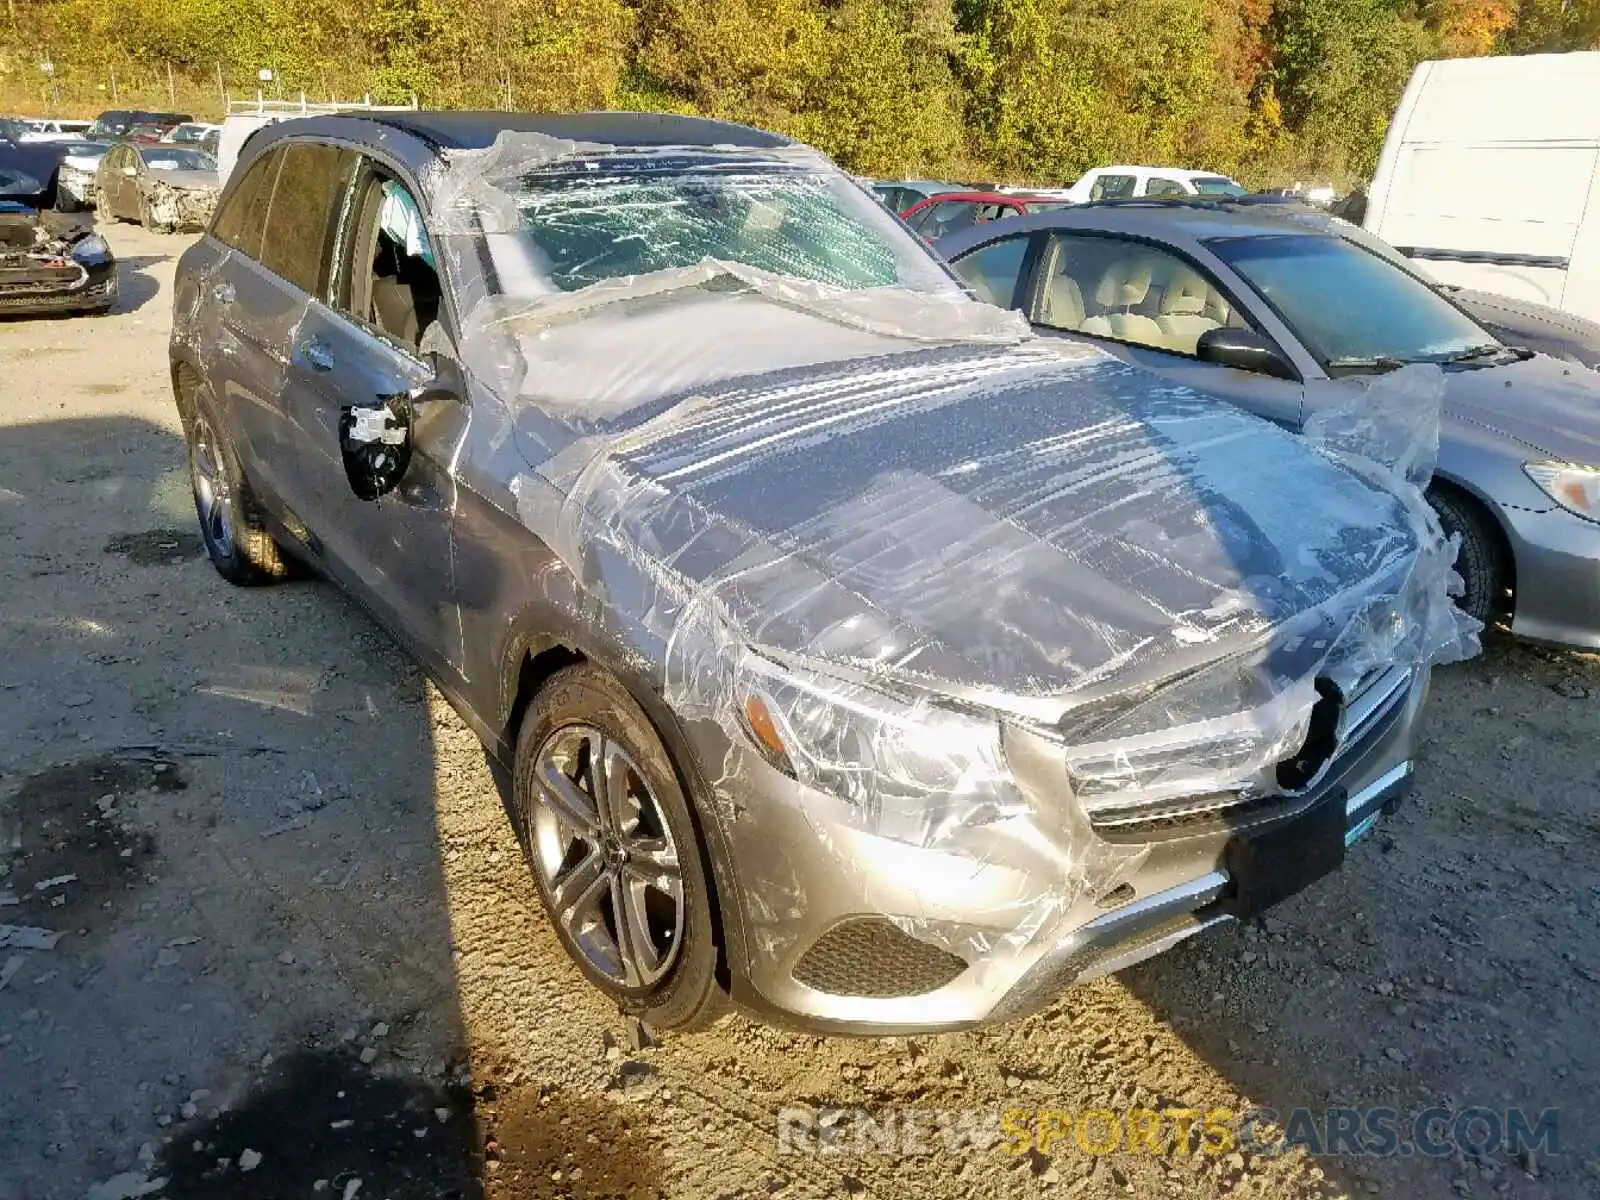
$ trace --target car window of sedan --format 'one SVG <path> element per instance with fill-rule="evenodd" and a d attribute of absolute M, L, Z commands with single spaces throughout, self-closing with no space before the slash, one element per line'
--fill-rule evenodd
<path fill-rule="evenodd" d="M 953 265 L 958 273 L 971 284 L 980 297 L 990 303 L 1005 308 L 1016 307 L 1016 291 L 1030 241 L 1029 235 L 1023 234 L 1000 239 L 983 246 L 958 260 Z"/>
<path fill-rule="evenodd" d="M 258 157 L 224 200 L 215 218 L 212 233 L 223 242 L 252 258 L 260 258 L 263 235 L 283 155 L 282 149 L 274 149 Z"/>
<path fill-rule="evenodd" d="M 1030 319 L 1040 325 L 1195 357 L 1198 341 L 1205 332 L 1224 326 L 1243 328 L 1249 325 L 1211 280 L 1182 257 L 1152 246 L 1115 237 L 1053 234 L 1043 259 L 1042 280 Z"/>
<path fill-rule="evenodd" d="M 300 142 L 286 146 L 276 189 L 272 198 L 261 253 L 263 266 L 309 295 L 321 298 L 327 294 L 329 256 L 342 205 L 358 157 L 355 152 L 323 144 Z"/>
<path fill-rule="evenodd" d="M 1187 194 L 1182 184 L 1176 180 L 1163 177 L 1151 177 L 1146 181 L 1145 195 L 1152 197 L 1182 196 Z"/>

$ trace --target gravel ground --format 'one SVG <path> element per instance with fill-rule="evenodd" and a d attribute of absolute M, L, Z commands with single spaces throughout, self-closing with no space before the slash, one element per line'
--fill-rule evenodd
<path fill-rule="evenodd" d="M 1333 876 L 1250 927 L 1223 931 L 1070 995 L 1044 1016 L 979 1034 L 871 1041 L 803 1037 L 732 1018 L 709 1032 L 650 1044 L 582 984 L 543 920 L 476 740 L 401 653 L 355 606 L 319 582 L 243 592 L 223 584 L 200 555 L 164 362 L 176 239 L 115 227 L 124 298 L 111 317 L 0 323 L 0 922 L 61 932 L 53 949 L 0 948 L 0 1198 L 130 1197 L 164 1178 L 163 1197 L 426 1197 L 1193 1196 L 1567 1197 L 1600 1195 L 1600 1141 L 1587 1123 L 1600 1090 L 1600 978 L 1599 659 L 1494 642 L 1483 659 L 1436 675 L 1416 792 Z M 981 1122 L 1002 1110 L 1289 1109 L 1302 1106 L 1559 1110 L 1560 1154 L 1365 1157 L 1245 1152 L 1089 1155 L 1069 1135 L 1045 1153 L 950 1147 L 930 1133 L 923 1153 L 777 1154 L 777 1111 L 786 1107 L 942 1112 Z"/>

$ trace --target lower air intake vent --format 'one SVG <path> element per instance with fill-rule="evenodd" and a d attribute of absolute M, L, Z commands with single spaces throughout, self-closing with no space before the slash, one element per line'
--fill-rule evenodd
<path fill-rule="evenodd" d="M 792 972 L 796 982 L 833 995 L 884 998 L 920 995 L 946 985 L 966 969 L 967 963 L 956 956 L 906 934 L 886 918 L 850 919 L 830 929 L 805 952 Z"/>

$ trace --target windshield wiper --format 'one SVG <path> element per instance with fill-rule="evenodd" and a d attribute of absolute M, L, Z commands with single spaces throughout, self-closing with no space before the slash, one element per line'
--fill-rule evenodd
<path fill-rule="evenodd" d="M 1470 347 L 1439 357 L 1433 360 L 1442 363 L 1463 363 L 1497 355 L 1511 349 L 1498 343 L 1486 343 Z"/>
<path fill-rule="evenodd" d="M 1363 370 L 1373 370 L 1381 372 L 1393 371 L 1407 365 L 1407 360 L 1393 356 L 1379 356 L 1375 357 L 1342 357 L 1329 360 L 1327 366 L 1336 369 Z"/>

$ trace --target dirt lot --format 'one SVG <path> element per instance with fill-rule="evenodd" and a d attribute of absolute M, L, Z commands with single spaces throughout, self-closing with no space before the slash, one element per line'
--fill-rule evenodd
<path fill-rule="evenodd" d="M 61 931 L 53 949 L 0 948 L 0 1198 L 127 1197 L 165 1178 L 164 1197 L 679 1197 L 1253 1196 L 1540 1197 L 1600 1195 L 1600 872 L 1600 660 L 1495 643 L 1484 659 L 1437 675 L 1416 793 L 1335 875 L 1248 929 L 1227 931 L 1069 995 L 1047 1015 L 982 1034 L 869 1042 L 796 1036 L 733 1018 L 710 1032 L 643 1047 L 564 959 L 539 909 L 476 741 L 400 652 L 351 604 L 319 582 L 244 592 L 224 585 L 199 554 L 164 359 L 171 277 L 181 241 L 118 226 L 109 233 L 123 261 L 123 301 L 109 318 L 5 322 L 0 335 L 0 923 Z M 1373 1158 L 1245 1153 L 1086 1154 L 1069 1135 L 1048 1154 L 950 1148 L 929 1135 L 927 1153 L 777 1154 L 777 1110 L 797 1106 L 948 1112 L 980 1121 L 1004 1109 L 1394 1107 L 1404 1119 L 1430 1107 L 1559 1110 L 1560 1154 Z"/>

